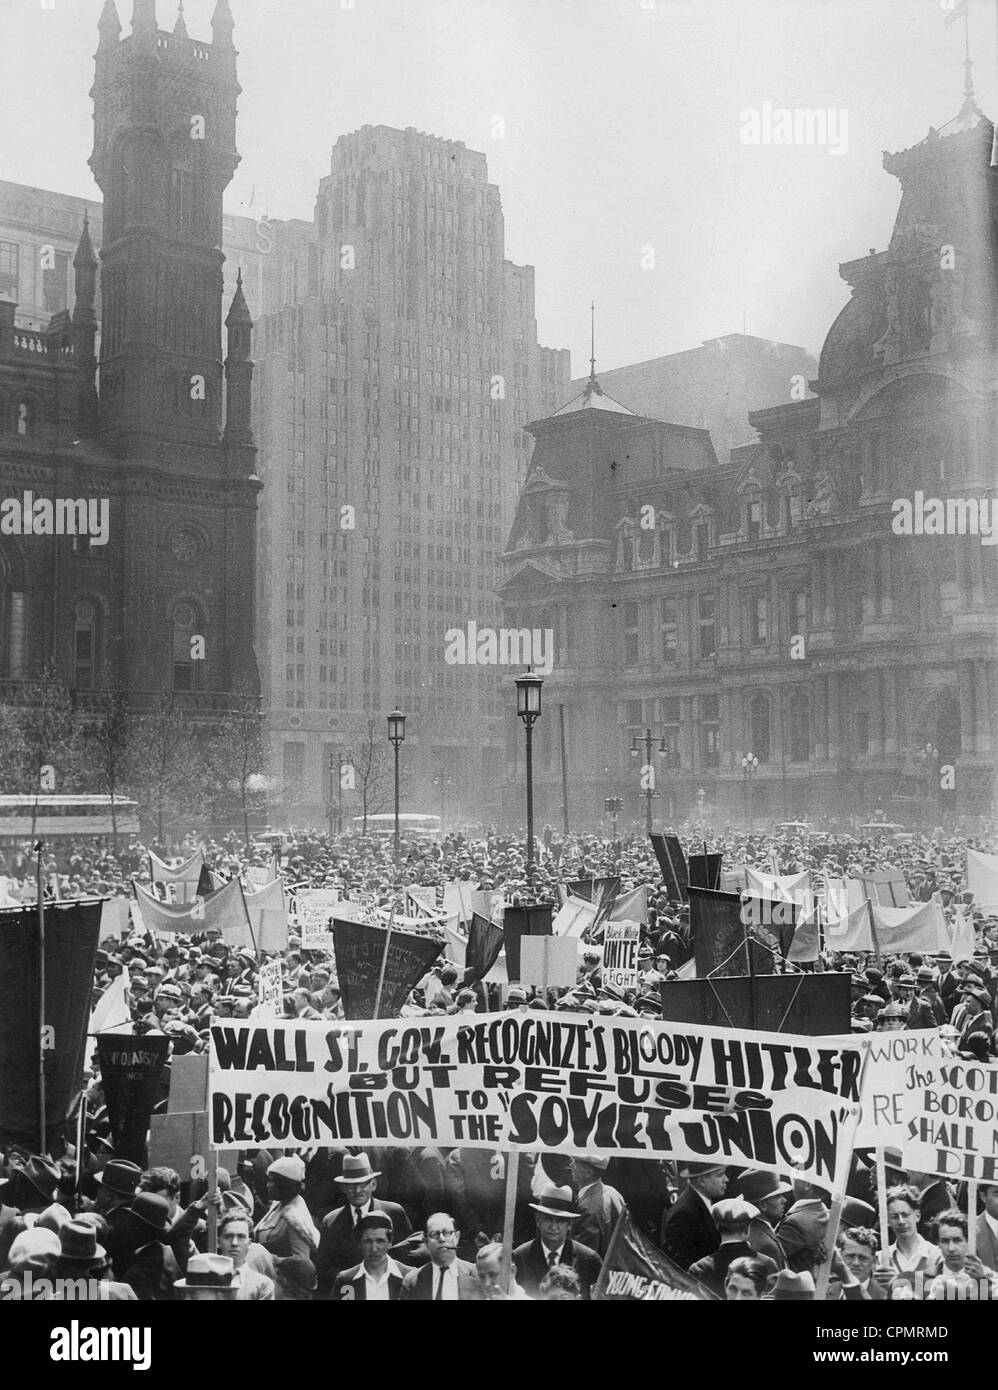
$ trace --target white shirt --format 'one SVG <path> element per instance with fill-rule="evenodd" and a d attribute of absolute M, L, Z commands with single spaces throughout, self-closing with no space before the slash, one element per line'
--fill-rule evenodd
<path fill-rule="evenodd" d="M 915 1272 L 921 1267 L 923 1271 L 932 1270 L 941 1259 L 941 1254 L 938 1248 L 919 1235 L 913 1253 L 908 1256 L 904 1255 L 896 1243 L 888 1248 L 891 1262 L 899 1272 Z"/>
<path fill-rule="evenodd" d="M 364 1266 L 365 1295 L 366 1301 L 390 1301 L 389 1277 L 393 1274 L 401 1278 L 401 1272 L 393 1261 L 389 1259 L 382 1274 L 377 1276 L 373 1275 Z"/>
<path fill-rule="evenodd" d="M 440 1296 L 440 1301 L 459 1301 L 459 1291 L 457 1263 L 455 1259 L 443 1270 L 435 1265 L 431 1265 L 432 1273 L 432 1281 L 431 1298 L 434 1302 L 437 1298 L 441 1275 L 443 1279 L 443 1290 Z"/>
<path fill-rule="evenodd" d="M 372 1197 L 362 1207 L 356 1207 L 348 1204 L 353 1220 L 353 1225 L 355 1230 L 357 1224 L 362 1217 L 369 1214 L 374 1210 Z"/>
<path fill-rule="evenodd" d="M 547 1247 L 542 1244 L 542 1249 L 549 1268 L 553 1265 L 561 1265 L 563 1262 L 564 1243 L 554 1252 L 549 1251 Z"/>

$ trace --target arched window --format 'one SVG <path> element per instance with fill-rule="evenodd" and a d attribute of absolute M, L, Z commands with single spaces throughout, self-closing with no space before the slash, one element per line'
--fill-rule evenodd
<path fill-rule="evenodd" d="M 203 662 L 194 659 L 192 652 L 192 638 L 200 633 L 201 625 L 199 612 L 195 604 L 183 600 L 174 606 L 172 616 L 172 651 L 173 655 L 172 686 L 175 691 L 190 691 L 200 688 L 200 672 Z"/>
<path fill-rule="evenodd" d="M 31 436 L 37 432 L 39 421 L 39 411 L 37 402 L 32 397 L 23 397 L 18 403 L 15 416 L 15 426 L 17 434 L 24 436 Z"/>
<path fill-rule="evenodd" d="M 770 758 L 771 744 L 771 714 L 769 697 L 758 693 L 752 699 L 750 705 L 751 751 L 760 762 L 768 762 Z"/>
<path fill-rule="evenodd" d="M 91 689 L 95 686 L 98 664 L 98 613 L 96 604 L 91 600 L 82 600 L 76 604 L 74 615 L 74 688 L 79 689 Z"/>
<path fill-rule="evenodd" d="M 789 706 L 789 739 L 790 745 L 789 754 L 791 762 L 806 762 L 810 760 L 810 716 L 809 697 L 804 692 L 794 692 L 791 696 Z"/>

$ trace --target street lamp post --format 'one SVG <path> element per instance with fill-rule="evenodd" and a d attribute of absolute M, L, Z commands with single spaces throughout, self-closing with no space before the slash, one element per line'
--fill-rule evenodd
<path fill-rule="evenodd" d="M 645 760 L 644 767 L 651 772 L 649 783 L 645 788 L 643 793 L 646 799 L 646 824 L 647 834 L 651 834 L 653 829 L 652 800 L 657 794 L 654 784 L 654 770 L 652 762 L 652 745 L 654 741 L 654 736 L 650 727 L 648 727 L 643 738 L 633 734 L 630 751 L 632 758 L 637 756 L 643 743 L 645 751 Z M 659 741 L 658 753 L 664 756 L 668 751 L 668 746 L 664 734 Z"/>
<path fill-rule="evenodd" d="M 399 823 L 400 801 L 399 752 L 405 737 L 405 726 L 406 716 L 397 708 L 387 716 L 388 726 L 388 738 L 394 749 L 394 861 L 397 869 L 400 859 L 400 830 Z"/>
<path fill-rule="evenodd" d="M 533 724 L 541 716 L 541 698 L 542 678 L 529 670 L 515 680 L 517 695 L 517 714 L 524 723 L 526 742 L 526 790 L 527 846 L 526 869 L 528 881 L 532 879 L 534 858 L 532 739 Z"/>
<path fill-rule="evenodd" d="M 752 788 L 752 781 L 759 765 L 759 760 L 754 754 L 750 753 L 741 759 L 745 787 L 746 815 L 750 834 L 753 828 Z"/>
<path fill-rule="evenodd" d="M 704 806 L 706 794 L 704 788 L 698 788 L 697 797 L 699 812 L 699 818 L 701 835 L 703 835 L 704 827 Z"/>

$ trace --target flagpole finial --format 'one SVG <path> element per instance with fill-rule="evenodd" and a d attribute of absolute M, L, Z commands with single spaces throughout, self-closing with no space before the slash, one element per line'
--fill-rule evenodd
<path fill-rule="evenodd" d="M 591 334 L 590 381 L 596 381 L 595 364 L 595 306 L 594 301 L 591 301 Z"/>

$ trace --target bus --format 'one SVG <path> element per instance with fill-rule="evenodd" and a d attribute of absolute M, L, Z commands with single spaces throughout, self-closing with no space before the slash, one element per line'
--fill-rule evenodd
<path fill-rule="evenodd" d="M 45 841 L 46 847 L 58 851 L 61 842 L 92 836 L 111 837 L 115 832 L 126 839 L 139 835 L 138 805 L 135 801 L 120 797 L 113 798 L 115 816 L 112 822 L 112 798 L 108 795 L 75 795 L 26 794 L 0 796 L 0 846 L 31 850 L 32 839 Z"/>
<path fill-rule="evenodd" d="M 416 837 L 434 839 L 439 839 L 441 834 L 441 820 L 438 815 L 409 813 L 400 813 L 398 818 L 400 837 L 405 838 Z M 377 838 L 390 838 L 394 836 L 395 818 L 394 813 L 380 813 L 367 815 L 367 835 Z M 353 817 L 353 826 L 356 831 L 363 832 L 364 816 Z"/>

